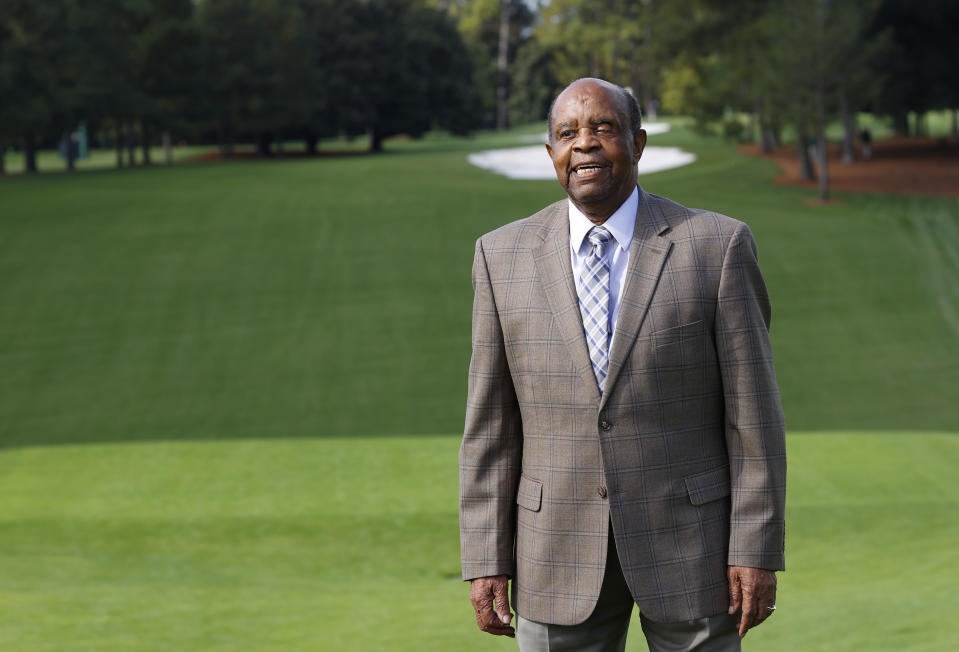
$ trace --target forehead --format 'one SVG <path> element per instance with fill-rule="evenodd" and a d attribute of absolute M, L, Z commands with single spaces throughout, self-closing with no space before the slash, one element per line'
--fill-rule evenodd
<path fill-rule="evenodd" d="M 613 90 L 592 82 L 585 82 L 568 88 L 562 92 L 555 103 L 553 117 L 554 121 L 582 117 L 586 119 L 602 116 L 607 117 L 620 117 L 624 114 L 623 100 L 621 96 Z"/>

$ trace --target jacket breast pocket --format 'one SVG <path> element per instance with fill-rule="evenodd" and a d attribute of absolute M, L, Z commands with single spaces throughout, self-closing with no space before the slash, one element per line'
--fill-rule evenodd
<path fill-rule="evenodd" d="M 520 480 L 516 501 L 519 506 L 534 512 L 538 512 L 541 508 L 542 496 L 542 483 L 538 481 L 523 475 Z"/>
<path fill-rule="evenodd" d="M 696 321 L 665 329 L 653 332 L 651 335 L 654 347 L 658 349 L 667 346 L 679 343 L 685 339 L 701 334 L 703 331 L 703 320 L 696 320 Z"/>
<path fill-rule="evenodd" d="M 685 477 L 684 479 L 690 502 L 694 505 L 698 506 L 730 496 L 730 473 L 728 464 L 719 467 Z"/>

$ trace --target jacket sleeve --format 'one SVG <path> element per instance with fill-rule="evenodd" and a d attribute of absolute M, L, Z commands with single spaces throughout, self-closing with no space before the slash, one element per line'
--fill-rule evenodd
<path fill-rule="evenodd" d="M 469 372 L 464 434 L 459 454 L 460 486 L 459 510 L 462 572 L 464 580 L 503 574 L 513 576 L 516 497 L 522 454 L 522 428 L 519 408 L 508 365 L 503 336 L 482 241 L 477 241 L 473 268 L 474 303 L 472 317 L 472 353 Z"/>
<path fill-rule="evenodd" d="M 717 352 L 722 376 L 726 418 L 725 435 L 730 464 L 731 486 L 731 508 L 728 564 L 733 565 L 778 570 L 784 569 L 784 528 L 786 477 L 785 422 L 775 375 L 769 332 L 771 313 L 767 290 L 758 265 L 755 241 L 746 224 L 741 224 L 733 234 L 724 258 L 716 314 L 715 332 Z"/>

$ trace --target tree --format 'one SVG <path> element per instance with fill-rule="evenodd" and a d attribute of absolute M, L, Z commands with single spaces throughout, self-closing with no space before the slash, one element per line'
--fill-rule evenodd
<path fill-rule="evenodd" d="M 666 73 L 667 98 L 671 107 L 680 104 L 703 121 L 714 120 L 726 106 L 757 113 L 764 150 L 771 146 L 781 125 L 790 123 L 795 127 L 801 175 L 812 178 L 814 165 L 809 156 L 809 145 L 815 137 L 821 199 L 829 199 L 825 126 L 832 118 L 844 115 L 849 143 L 854 125 L 851 115 L 865 103 L 882 76 L 877 62 L 886 42 L 882 36 L 869 40 L 865 37 L 877 4 L 874 0 L 816 0 L 812 3 L 796 0 L 736 0 L 720 3 L 716 0 L 684 0 L 700 10 L 691 12 L 697 18 L 687 33 L 677 32 L 682 40 L 694 35 L 699 46 L 679 57 Z"/>
<path fill-rule="evenodd" d="M 25 170 L 29 173 L 36 172 L 36 149 L 49 127 L 56 109 L 55 97 L 59 74 L 56 64 L 58 50 L 50 45 L 64 28 L 63 12 L 56 3 L 42 0 L 0 0 L 0 23 L 3 27 L 1 49 L 3 76 L 0 81 L 5 87 L 3 106 L 4 119 L 0 131 L 8 138 L 19 137 L 24 157 Z"/>
<path fill-rule="evenodd" d="M 151 20 L 145 25 L 138 40 L 136 63 L 136 78 L 147 100 L 141 115 L 141 126 L 144 136 L 143 141 L 144 161 L 149 162 L 150 128 L 152 124 L 162 129 L 165 163 L 172 164 L 171 129 L 186 129 L 197 118 L 194 98 L 202 95 L 201 81 L 198 74 L 200 67 L 200 37 L 193 16 L 192 0 L 153 0 Z"/>
<path fill-rule="evenodd" d="M 551 71 L 550 65 L 552 58 L 551 52 L 542 46 L 534 36 L 526 42 L 519 51 L 514 65 L 508 104 L 509 122 L 513 124 L 522 124 L 544 120 L 553 99 L 562 87 Z"/>
<path fill-rule="evenodd" d="M 312 59 L 306 46 L 303 18 L 296 4 L 275 0 L 207 0 L 198 6 L 198 23 L 202 46 L 203 74 L 208 89 L 203 98 L 202 111 L 217 134 L 224 158 L 232 157 L 234 142 L 239 134 L 251 135 L 255 139 L 258 156 L 268 155 L 270 142 L 277 132 L 288 125 L 303 124 L 307 121 L 310 73 L 307 63 Z"/>
<path fill-rule="evenodd" d="M 510 119 L 511 93 L 516 86 L 514 78 L 525 73 L 517 63 L 517 59 L 532 35 L 532 27 L 537 17 L 526 0 L 470 0 L 466 2 L 451 2 L 444 0 L 431 0 L 432 4 L 443 11 L 454 22 L 469 53 L 473 70 L 473 94 L 480 107 L 479 125 L 500 128 L 506 127 Z"/>
<path fill-rule="evenodd" d="M 457 134 L 464 134 L 476 125 L 470 57 L 457 30 L 444 14 L 434 9 L 417 5 L 407 0 L 382 0 L 376 3 L 360 4 L 366 56 L 364 69 L 350 90 L 351 95 L 359 98 L 357 105 L 366 124 L 371 151 L 381 151 L 383 140 L 391 135 L 406 134 L 416 137 L 435 127 L 445 128 Z"/>
<path fill-rule="evenodd" d="M 921 121 L 917 117 L 932 109 L 955 109 L 959 104 L 959 87 L 955 82 L 956 63 L 959 59 L 959 41 L 955 36 L 955 25 L 959 23 L 959 4 L 951 0 L 925 0 L 921 3 L 904 0 L 883 0 L 876 14 L 869 35 L 870 39 L 887 33 L 892 45 L 882 53 L 882 69 L 886 72 L 876 104 L 877 111 L 893 117 L 898 132 L 909 134 L 908 112 L 913 111 L 917 114 L 915 134 L 921 134 Z"/>

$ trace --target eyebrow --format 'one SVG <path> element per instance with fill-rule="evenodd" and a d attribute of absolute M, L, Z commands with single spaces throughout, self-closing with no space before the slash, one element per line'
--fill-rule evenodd
<path fill-rule="evenodd" d="M 590 119 L 589 124 L 593 126 L 604 124 L 608 124 L 615 125 L 615 120 L 611 117 L 600 117 L 595 119 Z M 575 128 L 577 122 L 573 121 L 568 121 L 556 124 L 554 130 L 557 132 L 561 131 L 567 128 Z"/>

